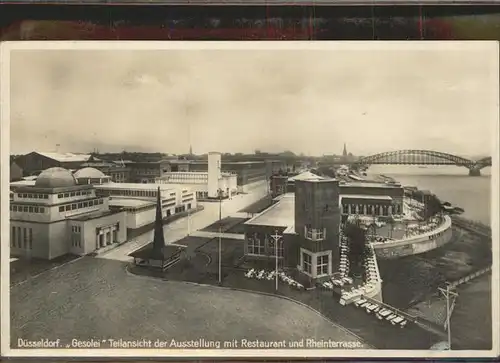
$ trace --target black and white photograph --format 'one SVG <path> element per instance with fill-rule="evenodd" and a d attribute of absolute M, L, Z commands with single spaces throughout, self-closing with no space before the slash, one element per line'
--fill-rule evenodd
<path fill-rule="evenodd" d="M 3 42 L 1 52 L 1 165 L 2 355 L 17 357 L 153 356 L 158 357 L 489 357 L 498 356 L 499 306 L 498 224 L 499 42 L 80 42 Z"/>

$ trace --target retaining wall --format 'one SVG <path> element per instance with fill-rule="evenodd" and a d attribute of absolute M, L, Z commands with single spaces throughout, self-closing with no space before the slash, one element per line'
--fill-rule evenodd
<path fill-rule="evenodd" d="M 397 258 L 424 253 L 442 246 L 449 242 L 452 238 L 452 222 L 450 216 L 444 216 L 444 221 L 438 228 L 433 231 L 414 236 L 400 240 L 394 241 L 389 241 L 381 243 L 374 243 L 373 246 L 376 256 L 380 258 L 387 259 Z"/>

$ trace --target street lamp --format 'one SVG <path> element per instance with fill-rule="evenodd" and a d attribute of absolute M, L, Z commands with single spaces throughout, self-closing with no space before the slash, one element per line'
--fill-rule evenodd
<path fill-rule="evenodd" d="M 218 281 L 220 286 L 222 284 L 221 263 L 221 254 L 222 256 L 221 249 L 221 238 L 222 232 L 221 228 L 222 212 L 222 196 L 223 192 L 222 189 L 218 189 L 219 203 L 219 226 L 218 247 L 219 256 L 218 273 Z"/>
<path fill-rule="evenodd" d="M 275 284 L 276 292 L 278 289 L 278 245 L 279 241 L 281 238 L 281 236 L 279 235 L 277 230 L 275 230 L 275 234 L 270 236 L 274 239 L 275 251 Z"/>

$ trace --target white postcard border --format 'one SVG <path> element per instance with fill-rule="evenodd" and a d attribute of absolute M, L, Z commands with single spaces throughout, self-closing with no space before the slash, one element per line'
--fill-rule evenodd
<path fill-rule="evenodd" d="M 0 134 L 1 160 L 1 191 L 2 195 L 0 211 L 1 241 L 1 356 L 16 357 L 182 357 L 322 357 L 331 357 L 430 358 L 491 357 L 498 356 L 499 338 L 499 259 L 500 255 L 499 236 L 499 153 L 500 110 L 497 106 L 497 114 L 492 134 L 491 223 L 493 243 L 492 284 L 492 339 L 493 349 L 488 351 L 481 350 L 443 351 L 421 350 L 384 350 L 372 349 L 358 350 L 296 349 L 284 350 L 228 350 L 224 349 L 210 350 L 201 350 L 97 349 L 92 350 L 76 349 L 10 349 L 10 283 L 9 240 L 10 235 L 9 220 L 9 206 L 10 104 L 10 52 L 16 50 L 31 50 L 35 49 L 52 50 L 108 50 L 112 51 L 125 50 L 263 50 L 391 50 L 420 50 L 447 51 L 467 48 L 472 50 L 488 48 L 496 65 L 496 78 L 499 82 L 499 43 L 491 41 L 414 41 L 410 42 L 396 41 L 387 42 L 379 41 L 324 41 L 298 42 L 294 41 L 238 42 L 203 42 L 199 41 L 179 42 L 140 41 L 21 41 L 19 42 L 3 42 L 0 46 L 0 94 L 1 130 Z M 500 84 L 495 95 L 498 105 Z"/>

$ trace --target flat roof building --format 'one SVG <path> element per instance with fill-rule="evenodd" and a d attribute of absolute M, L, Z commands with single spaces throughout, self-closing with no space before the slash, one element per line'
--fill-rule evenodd
<path fill-rule="evenodd" d="M 283 194 L 275 199 L 275 204 L 244 223 L 245 229 L 245 256 L 250 259 L 276 259 L 276 248 L 278 252 L 278 259 L 282 267 L 296 270 L 303 278 L 316 280 L 330 276 L 337 267 L 339 258 L 338 246 L 341 219 L 339 205 L 339 188 L 338 181 L 331 179 L 308 178 L 309 180 L 296 179 L 295 192 Z M 278 246 L 273 245 L 277 239 Z"/>
<path fill-rule="evenodd" d="M 43 171 L 38 177 L 33 185 L 17 186 L 13 189 L 10 204 L 10 238 L 11 254 L 28 258 L 38 258 L 50 260 L 69 253 L 77 255 L 83 255 L 126 240 L 126 213 L 122 211 L 114 211 L 109 208 L 108 199 L 98 196 L 95 189 L 92 185 L 79 185 L 70 171 L 59 167 L 54 167 Z"/>
<path fill-rule="evenodd" d="M 187 185 L 195 192 L 198 199 L 215 199 L 220 197 L 225 198 L 229 198 L 238 192 L 237 177 L 236 173 L 221 172 L 221 153 L 211 152 L 208 156 L 208 171 L 171 172 L 165 173 L 162 177 L 154 179 L 156 184 L 166 184 L 164 185 L 174 184 Z"/>
<path fill-rule="evenodd" d="M 108 183 L 95 185 L 96 190 L 99 195 L 108 197 L 110 208 L 114 210 L 125 210 L 127 213 L 127 229 L 137 229 L 153 224 L 155 217 L 155 203 L 158 192 L 160 194 L 163 218 L 168 218 L 177 214 L 186 212 L 197 209 L 197 200 L 196 193 L 188 187 L 184 185 L 172 184 L 153 184 L 131 183 Z"/>

